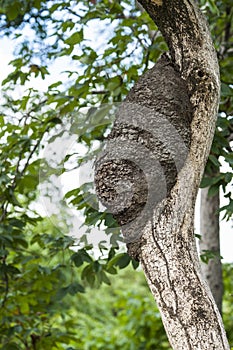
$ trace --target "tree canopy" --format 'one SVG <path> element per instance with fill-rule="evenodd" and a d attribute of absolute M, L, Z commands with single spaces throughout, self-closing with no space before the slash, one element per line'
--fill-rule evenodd
<path fill-rule="evenodd" d="M 82 300 L 76 294 L 83 293 L 88 286 L 98 287 L 103 283 L 109 285 L 113 275 L 130 264 L 137 269 L 138 263 L 123 250 L 118 226 L 110 213 L 98 207 L 91 180 L 69 190 L 61 196 L 61 176 L 94 159 L 101 146 L 101 142 L 112 124 L 114 107 L 121 102 L 141 74 L 150 68 L 167 47 L 161 34 L 146 12 L 135 1 L 79 1 L 3 0 L 0 5 L 0 17 L 1 37 L 9 37 L 14 47 L 14 58 L 10 63 L 12 71 L 2 82 L 2 103 L 0 113 L 1 161 L 0 184 L 1 208 L 0 212 L 1 298 L 1 346 L 3 350 L 18 349 L 76 349 L 78 336 L 75 331 L 77 312 L 70 308 L 70 303 Z M 222 171 L 220 167 L 224 160 L 233 169 L 233 157 L 230 144 L 233 139 L 233 121 L 232 117 L 233 91 L 232 43 L 233 39 L 232 17 L 233 11 L 230 0 L 213 1 L 200 0 L 200 6 L 208 17 L 220 65 L 222 87 L 218 121 L 213 144 L 201 186 L 210 186 L 209 194 L 214 195 L 220 186 L 229 202 L 222 209 L 225 219 L 230 219 L 233 212 L 232 192 L 227 185 L 232 182 L 232 171 Z M 61 212 L 45 215 L 38 209 L 37 202 L 42 193 L 51 204 L 56 197 Z M 99 227 L 108 234 L 109 244 L 96 238 L 97 246 L 90 243 L 89 232 L 95 227 Z M 84 229 L 71 226 L 71 208 L 77 210 L 84 219 Z M 50 74 L 55 69 L 60 78 L 47 84 Z M 90 343 L 86 343 L 86 349 L 96 349 L 104 346 Z M 78 146 L 73 152 L 70 139 Z M 36 88 L 38 80 L 44 88 Z M 168 346 L 164 337 L 164 350 Z M 69 234 L 71 230 L 78 240 Z"/>

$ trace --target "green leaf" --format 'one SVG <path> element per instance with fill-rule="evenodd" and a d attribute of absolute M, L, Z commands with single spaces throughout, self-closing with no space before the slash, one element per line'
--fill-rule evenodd
<path fill-rule="evenodd" d="M 79 31 L 81 32 L 77 32 L 73 34 L 67 39 L 65 41 L 66 44 L 71 45 L 75 45 L 79 43 L 83 40 L 83 31 Z"/>
<path fill-rule="evenodd" d="M 12 21 L 16 19 L 19 13 L 19 10 L 17 4 L 15 5 L 17 6 L 10 6 L 7 10 L 6 14 L 8 19 L 10 20 L 8 21 Z"/>
<path fill-rule="evenodd" d="M 80 191 L 80 188 L 76 188 L 76 189 L 71 190 L 66 193 L 64 197 L 64 198 L 77 197 L 75 196 L 79 195 Z"/>
<path fill-rule="evenodd" d="M 219 192 L 219 186 L 217 183 L 216 185 L 210 186 L 209 190 L 208 191 L 208 196 L 211 197 L 212 197 L 218 194 Z"/>
<path fill-rule="evenodd" d="M 73 283 L 68 286 L 68 292 L 70 295 L 74 295 L 78 293 L 85 293 L 85 291 L 84 287 L 80 284 L 76 282 Z"/>
<path fill-rule="evenodd" d="M 208 264 L 208 263 L 212 258 L 213 260 L 216 259 L 221 258 L 222 260 L 222 258 L 218 252 L 216 252 L 209 250 L 203 250 L 201 254 L 200 255 L 201 261 L 202 261 L 207 264 Z"/>
<path fill-rule="evenodd" d="M 226 173 L 225 174 L 225 182 L 227 183 L 231 183 L 233 177 L 233 173 L 228 172 Z"/>
<path fill-rule="evenodd" d="M 130 263 L 131 259 L 129 255 L 127 254 L 129 253 L 124 253 L 124 255 L 120 257 L 116 264 L 121 269 L 125 268 Z"/>
<path fill-rule="evenodd" d="M 53 117 L 53 118 L 48 120 L 47 123 L 60 124 L 62 124 L 62 120 L 61 119 L 57 117 Z"/>
<path fill-rule="evenodd" d="M 218 175 L 210 177 L 210 176 L 203 177 L 202 182 L 201 180 L 200 188 L 204 188 L 212 185 L 218 184 L 218 186 L 220 186 L 224 180 L 225 174 L 223 173 L 219 173 Z"/>
<path fill-rule="evenodd" d="M 111 281 L 110 280 L 104 271 L 101 271 L 101 281 L 108 285 L 111 285 Z"/>
<path fill-rule="evenodd" d="M 134 259 L 132 259 L 132 265 L 135 271 L 137 269 L 139 265 L 139 261 L 138 261 Z"/>
<path fill-rule="evenodd" d="M 112 266 L 112 267 L 107 268 L 106 266 L 105 270 L 110 274 L 115 275 L 117 274 L 117 269 L 116 268 Z"/>
<path fill-rule="evenodd" d="M 108 227 L 117 227 L 118 225 L 115 219 L 114 219 L 112 214 L 110 213 L 106 213 L 104 220 L 104 224 Z"/>
<path fill-rule="evenodd" d="M 35 175 L 25 175 L 24 177 L 20 179 L 18 186 L 18 189 L 20 193 L 28 194 L 30 192 L 36 189 L 39 183 L 39 179 L 38 175 L 34 176 Z"/>
<path fill-rule="evenodd" d="M 107 267 L 107 269 L 110 269 L 113 265 L 117 266 L 121 269 L 125 267 L 130 263 L 131 259 L 127 253 L 121 253 L 116 255 L 108 262 Z"/>
<path fill-rule="evenodd" d="M 113 91 L 117 88 L 122 84 L 122 80 L 121 77 L 118 76 L 113 78 L 108 82 L 107 87 L 107 89 L 111 91 Z"/>
<path fill-rule="evenodd" d="M 221 86 L 221 95 L 224 96 L 228 96 L 226 97 L 230 96 L 233 96 L 233 90 L 228 84 L 222 83 Z"/>
<path fill-rule="evenodd" d="M 200 188 L 204 188 L 210 186 L 212 182 L 212 179 L 209 177 L 203 177 L 202 182 L 201 180 Z"/>
<path fill-rule="evenodd" d="M 209 155 L 209 159 L 218 169 L 221 165 L 221 164 L 218 160 L 216 156 L 212 155 Z"/>
<path fill-rule="evenodd" d="M 71 257 L 71 259 L 74 263 L 76 267 L 79 267 L 85 262 L 91 263 L 92 261 L 92 260 L 91 256 L 87 253 L 85 249 L 80 249 L 78 252 L 74 253 Z"/>
<path fill-rule="evenodd" d="M 25 95 L 22 99 L 21 104 L 21 108 L 22 110 L 26 110 L 27 104 L 30 98 L 30 95 L 26 96 Z"/>
<path fill-rule="evenodd" d="M 28 302 L 27 302 L 25 298 L 25 300 L 21 299 L 20 306 L 20 310 L 22 314 L 26 314 L 29 313 L 30 309 Z"/>
<path fill-rule="evenodd" d="M 20 274 L 20 270 L 11 264 L 7 265 L 3 264 L 0 264 L 0 274 L 4 275 L 4 273 L 8 274 L 12 276 Z"/>
<path fill-rule="evenodd" d="M 82 280 L 86 281 L 91 287 L 93 287 L 95 283 L 96 277 L 96 275 L 93 269 L 93 265 L 91 264 L 87 265 L 83 270 L 81 276 Z"/>
<path fill-rule="evenodd" d="M 76 267 L 80 267 L 83 263 L 83 260 L 81 255 L 77 253 L 76 253 L 72 255 L 71 259 L 74 263 Z"/>
<path fill-rule="evenodd" d="M 62 81 L 58 81 L 58 82 L 52 84 L 47 88 L 51 89 L 55 88 L 61 85 L 62 85 Z"/>
<path fill-rule="evenodd" d="M 83 64 L 89 64 L 93 63 L 98 56 L 94 50 L 90 50 L 88 53 L 84 53 L 80 58 L 79 61 Z"/>

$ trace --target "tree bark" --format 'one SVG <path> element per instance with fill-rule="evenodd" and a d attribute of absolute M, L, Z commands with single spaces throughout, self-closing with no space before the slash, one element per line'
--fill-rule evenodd
<path fill-rule="evenodd" d="M 213 138 L 219 100 L 219 73 L 217 60 L 206 22 L 194 1 L 188 0 L 141 0 L 139 1 L 158 26 L 169 46 L 170 56 L 163 56 L 151 70 L 141 77 L 124 102 L 117 113 L 115 123 L 102 153 L 96 162 L 95 169 L 95 184 L 97 193 L 102 203 L 114 214 L 120 225 L 128 247 L 129 254 L 140 261 L 152 293 L 157 302 L 170 343 L 174 350 L 198 349 L 203 350 L 227 350 L 229 347 L 220 315 L 206 282 L 202 278 L 195 241 L 193 224 L 195 200 Z"/>
<path fill-rule="evenodd" d="M 208 194 L 208 188 L 201 189 L 200 223 L 200 228 L 201 238 L 199 242 L 200 254 L 205 254 L 206 251 L 211 251 L 216 255 L 206 263 L 203 262 L 201 265 L 203 275 L 207 282 L 220 312 L 221 314 L 222 308 L 223 285 L 222 278 L 222 269 L 220 253 L 219 223 L 219 192 L 215 196 L 209 197 Z"/>

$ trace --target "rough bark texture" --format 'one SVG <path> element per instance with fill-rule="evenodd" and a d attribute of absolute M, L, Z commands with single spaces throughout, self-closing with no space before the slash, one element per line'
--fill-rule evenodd
<path fill-rule="evenodd" d="M 209 260 L 207 264 L 203 262 L 201 266 L 202 272 L 204 277 L 207 281 L 213 296 L 221 314 L 222 306 L 223 287 L 222 278 L 222 268 L 220 254 L 219 226 L 219 215 L 218 211 L 219 207 L 219 193 L 212 197 L 208 197 L 208 188 L 206 188 L 201 190 L 200 222 L 200 227 L 201 239 L 199 243 L 200 249 L 200 253 L 203 254 L 207 251 L 210 251 L 216 254 L 215 258 Z"/>
<path fill-rule="evenodd" d="M 177 180 L 177 175 L 185 163 L 191 141 L 191 122 L 193 113 L 185 81 L 181 77 L 168 57 L 164 54 L 154 67 L 143 75 L 129 93 L 126 99 L 117 112 L 115 124 L 109 136 L 105 149 L 97 161 L 95 179 L 97 192 L 102 202 L 114 215 L 121 226 L 127 242 L 135 241 L 141 236 L 143 227 L 152 216 L 152 212 L 158 203 L 168 197 Z"/>
<path fill-rule="evenodd" d="M 140 79 L 118 111 L 113 129 L 106 143 L 105 149 L 97 161 L 95 179 L 96 189 L 102 203 L 112 211 L 121 226 L 130 254 L 139 260 L 144 271 L 151 290 L 157 302 L 170 343 L 174 350 L 198 349 L 203 350 L 225 350 L 229 348 L 219 312 L 208 287 L 201 274 L 195 242 L 193 227 L 194 208 L 197 192 L 212 141 L 214 131 L 219 99 L 219 74 L 216 56 L 206 22 L 194 1 L 184 0 L 139 0 L 158 26 L 169 46 L 170 56 L 163 56 L 155 66 Z"/>

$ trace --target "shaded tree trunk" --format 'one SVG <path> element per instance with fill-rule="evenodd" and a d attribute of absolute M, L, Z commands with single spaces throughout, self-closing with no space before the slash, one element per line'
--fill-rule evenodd
<path fill-rule="evenodd" d="M 95 169 L 95 180 L 96 190 L 102 203 L 113 213 L 120 225 L 130 254 L 140 261 L 152 293 L 157 302 L 170 343 L 174 350 L 205 349 L 227 350 L 229 347 L 220 315 L 206 282 L 202 278 L 195 241 L 193 224 L 195 200 L 214 134 L 219 98 L 219 75 L 217 59 L 206 22 L 194 1 L 188 0 L 140 0 L 140 2 L 158 26 L 169 46 L 170 56 L 163 56 L 151 70 L 141 77 L 120 108 L 116 116 L 116 120 L 102 153 L 96 162 Z"/>
<path fill-rule="evenodd" d="M 215 196 L 209 197 L 208 194 L 208 188 L 201 189 L 200 223 L 200 227 L 201 239 L 199 243 L 200 249 L 200 254 L 208 255 L 208 251 L 214 254 L 213 258 L 212 258 L 206 263 L 202 263 L 202 272 L 204 277 L 207 281 L 209 285 L 211 291 L 219 310 L 221 313 L 222 307 L 223 286 L 222 277 L 222 268 L 220 254 L 219 222 L 219 192 Z"/>

